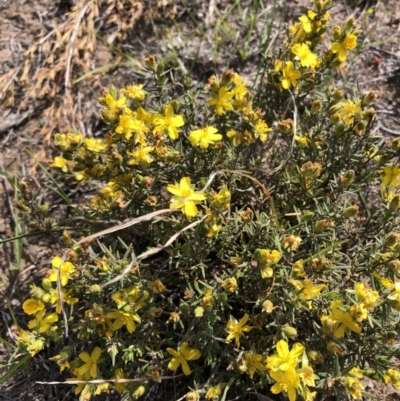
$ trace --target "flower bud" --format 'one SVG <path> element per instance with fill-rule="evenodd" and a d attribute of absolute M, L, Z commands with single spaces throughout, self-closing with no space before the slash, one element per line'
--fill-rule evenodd
<path fill-rule="evenodd" d="M 186 400 L 189 401 L 198 401 L 200 399 L 199 396 L 198 392 L 190 391 L 192 392 L 187 393 L 186 396 Z"/>
<path fill-rule="evenodd" d="M 314 114 L 319 113 L 322 109 L 322 101 L 318 99 L 312 103 L 311 109 L 311 113 Z"/>
<path fill-rule="evenodd" d="M 400 242 L 400 234 L 393 232 L 392 232 L 387 235 L 387 236 L 384 243 L 385 246 L 390 248 L 393 247 Z"/>
<path fill-rule="evenodd" d="M 107 123 L 114 123 L 118 120 L 116 116 L 108 111 L 107 110 L 103 110 L 101 113 L 101 118 Z"/>
<path fill-rule="evenodd" d="M 241 358 L 238 363 L 238 370 L 242 372 L 246 372 L 247 370 L 247 366 L 246 361 L 242 358 Z"/>
<path fill-rule="evenodd" d="M 222 75 L 220 83 L 220 86 L 225 86 L 229 84 L 231 82 L 235 75 L 234 71 L 231 69 L 229 70 L 224 72 Z"/>
<path fill-rule="evenodd" d="M 376 111 L 373 107 L 371 107 L 363 112 L 362 115 L 364 119 L 369 120 L 373 119 L 375 117 Z"/>
<path fill-rule="evenodd" d="M 180 321 L 180 317 L 178 313 L 176 312 L 171 312 L 169 319 L 169 321 L 173 322 L 174 323 L 178 323 Z"/>
<path fill-rule="evenodd" d="M 30 208 L 21 200 L 18 200 L 16 203 L 16 208 L 22 211 L 27 213 L 30 212 Z"/>
<path fill-rule="evenodd" d="M 318 351 L 312 350 L 310 350 L 306 352 L 310 362 L 315 365 L 321 364 L 324 362 L 324 358 L 322 354 Z"/>
<path fill-rule="evenodd" d="M 268 314 L 272 313 L 273 309 L 274 311 L 274 306 L 272 302 L 268 300 L 267 300 L 263 302 L 262 307 L 262 311 Z"/>
<path fill-rule="evenodd" d="M 46 303 L 50 302 L 51 300 L 51 295 L 47 293 L 45 294 L 43 294 L 43 296 L 41 298 L 42 301 Z"/>
<path fill-rule="evenodd" d="M 132 396 L 135 398 L 133 399 L 138 399 L 143 396 L 146 392 L 146 387 L 142 385 L 133 391 Z"/>
<path fill-rule="evenodd" d="M 355 21 L 356 22 L 354 17 L 350 17 L 345 23 L 343 26 L 343 32 L 347 34 L 355 25 Z"/>
<path fill-rule="evenodd" d="M 334 226 L 334 222 L 330 219 L 328 219 L 318 220 L 314 227 L 314 231 L 317 233 L 320 233 L 324 231 L 329 228 L 333 227 Z"/>
<path fill-rule="evenodd" d="M 344 132 L 346 128 L 345 124 L 342 122 L 338 122 L 335 129 L 335 135 L 336 137 L 340 137 Z"/>
<path fill-rule="evenodd" d="M 396 259 L 391 261 L 388 264 L 389 268 L 397 275 L 399 275 L 400 273 L 400 260 Z"/>
<path fill-rule="evenodd" d="M 328 111 L 329 116 L 330 115 L 334 115 L 343 107 L 339 104 L 334 104 L 336 105 L 331 106 Z"/>
<path fill-rule="evenodd" d="M 53 225 L 53 219 L 49 218 L 47 218 L 44 220 L 45 230 L 49 230 L 48 231 L 52 229 Z"/>
<path fill-rule="evenodd" d="M 152 380 L 159 383 L 161 382 L 161 373 L 159 367 L 152 365 L 150 365 L 146 370 L 146 376 L 150 378 Z"/>
<path fill-rule="evenodd" d="M 155 70 L 156 64 L 156 58 L 152 55 L 149 56 L 142 61 L 145 63 L 146 67 L 152 70 Z"/>
<path fill-rule="evenodd" d="M 339 41 L 341 36 L 341 30 L 340 26 L 336 25 L 333 28 L 332 33 L 334 42 L 335 41 Z"/>
<path fill-rule="evenodd" d="M 66 230 L 64 230 L 62 236 L 62 238 L 64 245 L 68 247 L 72 247 L 73 243 L 73 241 L 68 231 Z"/>
<path fill-rule="evenodd" d="M 151 307 L 148 312 L 147 316 L 151 319 L 152 318 L 156 318 L 160 317 L 163 311 L 163 309 L 161 308 Z"/>
<path fill-rule="evenodd" d="M 91 284 L 89 291 L 93 293 L 97 293 L 101 292 L 101 288 L 100 285 L 96 284 L 92 285 Z"/>
<path fill-rule="evenodd" d="M 316 214 L 311 211 L 307 211 L 309 210 L 305 211 L 304 211 L 302 216 L 302 220 L 305 221 L 311 221 L 315 215 Z"/>
<path fill-rule="evenodd" d="M 394 212 L 398 210 L 400 206 L 400 196 L 399 194 L 395 194 L 397 195 L 394 195 L 389 204 L 389 210 L 392 212 Z"/>
<path fill-rule="evenodd" d="M 336 322 L 329 317 L 327 316 L 323 316 L 321 319 L 323 333 L 328 336 L 333 336 L 334 333 L 337 327 L 337 322 Z"/>
<path fill-rule="evenodd" d="M 353 217 L 357 215 L 359 210 L 359 206 L 357 205 L 353 205 L 344 209 L 344 210 L 342 213 L 342 214 L 345 218 L 349 218 Z"/>
<path fill-rule="evenodd" d="M 340 181 L 342 185 L 344 188 L 348 188 L 353 182 L 355 177 L 355 173 L 354 170 L 350 170 L 340 176 Z"/>
<path fill-rule="evenodd" d="M 364 375 L 368 377 L 371 377 L 376 374 L 376 371 L 372 369 L 365 369 L 363 372 Z"/>
<path fill-rule="evenodd" d="M 361 104 L 362 106 L 366 106 L 373 102 L 378 96 L 377 92 L 373 91 L 371 91 L 363 96 L 361 100 Z"/>
<path fill-rule="evenodd" d="M 194 313 L 195 317 L 198 318 L 203 317 L 204 313 L 204 308 L 200 306 L 199 306 L 195 308 Z"/>
<path fill-rule="evenodd" d="M 164 64 L 165 63 L 161 62 L 156 66 L 156 73 L 157 77 L 159 77 L 160 78 L 164 71 Z"/>
<path fill-rule="evenodd" d="M 344 91 L 339 89 L 336 89 L 336 90 L 333 95 L 333 99 L 335 102 L 339 102 L 341 99 L 342 101 L 342 99 L 344 95 Z"/>
<path fill-rule="evenodd" d="M 397 138 L 392 141 L 391 148 L 396 151 L 399 151 L 400 149 L 400 138 Z"/>
<path fill-rule="evenodd" d="M 327 345 L 327 350 L 330 355 L 334 356 L 339 355 L 343 355 L 345 354 L 345 350 L 338 344 L 332 341 L 330 341 Z"/>
<path fill-rule="evenodd" d="M 360 136 L 364 132 L 365 128 L 365 123 L 363 121 L 359 121 L 355 126 L 354 129 L 355 133 Z"/>
<path fill-rule="evenodd" d="M 282 330 L 285 334 L 286 336 L 290 338 L 298 336 L 297 335 L 297 330 L 294 328 L 290 326 L 286 326 L 282 328 Z"/>
<path fill-rule="evenodd" d="M 314 3 L 317 11 L 321 14 L 325 13 L 327 12 L 331 5 L 331 0 L 315 0 Z"/>
<path fill-rule="evenodd" d="M 45 291 L 49 291 L 52 287 L 52 283 L 48 278 L 44 278 L 42 281 L 42 286 Z"/>

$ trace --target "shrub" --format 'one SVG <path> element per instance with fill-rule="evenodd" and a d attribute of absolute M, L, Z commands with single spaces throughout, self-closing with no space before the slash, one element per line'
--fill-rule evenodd
<path fill-rule="evenodd" d="M 175 383 L 166 399 L 226 399 L 228 394 L 244 399 L 253 393 L 283 393 L 290 401 L 318 399 L 328 394 L 360 400 L 363 393 L 362 375 L 400 386 L 400 372 L 391 368 L 399 352 L 395 345 L 400 305 L 400 252 L 399 215 L 400 141 L 387 142 L 375 131 L 374 93 L 348 95 L 333 85 L 335 70 L 342 68 L 359 35 L 351 17 L 343 26 L 329 27 L 329 1 L 316 0 L 314 6 L 293 26 L 288 27 L 283 45 L 265 55 L 264 73 L 255 89 L 250 91 L 243 78 L 230 69 L 219 78 L 212 76 L 204 90 L 193 89 L 151 56 L 144 61 L 151 78 L 145 86 L 136 83 L 120 90 L 111 87 L 101 99 L 104 138 L 84 138 L 78 133 L 56 134 L 54 143 L 63 154 L 53 160 L 52 166 L 85 185 L 102 185 L 86 206 L 86 215 L 92 219 L 122 221 L 122 223 L 75 242 L 65 233 L 67 251 L 53 258 L 50 273 L 23 304 L 24 311 L 33 317 L 26 331 L 20 331 L 18 344 L 32 355 L 49 346 L 59 350 L 53 359 L 75 384 L 81 400 L 115 389 L 124 400 L 139 398 L 163 381 Z"/>

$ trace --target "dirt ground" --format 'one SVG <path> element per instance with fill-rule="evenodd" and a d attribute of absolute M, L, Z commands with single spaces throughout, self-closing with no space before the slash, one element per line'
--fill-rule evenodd
<path fill-rule="evenodd" d="M 105 88 L 112 84 L 119 86 L 142 79 L 135 63 L 152 53 L 160 59 L 178 60 L 178 67 L 184 70 L 193 68 L 193 81 L 204 83 L 209 76 L 230 67 L 250 78 L 255 74 L 257 55 L 243 61 L 232 48 L 230 38 L 222 38 L 224 45 L 219 47 L 217 55 L 212 51 L 217 20 L 233 2 L 226 0 L 195 0 L 190 8 L 197 19 L 206 23 L 204 39 L 196 35 L 192 18 L 179 0 L 55 0 L 0 0 L 0 241 L 29 231 L 15 205 L 13 185 L 15 176 L 28 180 L 34 188 L 55 201 L 48 216 L 68 214 L 45 184 L 52 186 L 36 162 L 45 161 L 55 153 L 50 138 L 56 132 L 79 130 L 87 136 L 95 136 L 101 133 L 97 118 L 99 107 L 96 100 Z M 400 0 L 333 0 L 332 18 L 340 23 L 353 14 L 362 30 L 360 56 L 351 66 L 350 75 L 342 77 L 343 87 L 377 91 L 377 130 L 388 138 L 400 135 Z M 15 313 L 17 321 L 24 323 L 21 305 L 29 290 L 30 285 L 45 275 L 51 259 L 62 247 L 58 234 L 30 236 L 20 241 L 0 243 L 0 334 L 6 341 L 13 342 L 14 325 L 10 310 Z M 37 386 L 34 381 L 45 378 L 51 380 L 56 376 L 45 355 L 40 355 L 34 365 L 34 371 L 21 373 L 0 387 L 0 400 L 66 400 L 75 399 L 70 389 L 59 390 L 53 386 Z M 287 22 L 295 20 L 311 2 L 304 0 L 289 0 L 286 8 L 282 0 L 277 2 L 278 8 Z M 400 399 L 398 391 L 367 379 L 366 390 L 381 400 L 394 401 Z M 0 342 L 0 364 L 6 363 L 9 352 Z M 234 15 L 230 15 L 232 24 L 244 29 Z M 275 1 L 263 0 L 266 9 Z M 251 1 L 242 1 L 244 10 Z M 71 197 L 80 196 L 72 190 Z M 254 33 L 254 43 L 257 38 L 257 28 Z M 83 77 L 79 83 L 73 83 Z"/>

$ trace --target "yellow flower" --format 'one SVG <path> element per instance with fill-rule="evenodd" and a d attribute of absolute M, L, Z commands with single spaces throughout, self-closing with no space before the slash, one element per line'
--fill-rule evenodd
<path fill-rule="evenodd" d="M 236 146 L 238 146 L 241 142 L 243 138 L 243 134 L 236 130 L 230 129 L 232 130 L 227 131 L 226 136 L 231 140 L 233 145 Z"/>
<path fill-rule="evenodd" d="M 400 176 L 400 167 L 392 164 L 391 165 L 385 166 L 383 170 L 384 175 L 382 181 L 382 185 L 390 190 L 392 190 L 398 187 L 399 186 Z"/>
<path fill-rule="evenodd" d="M 212 94 L 213 98 L 208 100 L 209 105 L 216 107 L 216 114 L 220 116 L 221 115 L 225 113 L 225 111 L 233 110 L 232 99 L 235 94 L 235 92 L 229 92 L 226 86 L 223 86 L 219 89 L 218 94 Z"/>
<path fill-rule="evenodd" d="M 141 319 L 140 318 L 136 313 L 132 313 L 126 312 L 120 310 L 116 310 L 107 313 L 107 317 L 110 319 L 115 319 L 113 323 L 112 322 L 114 330 L 114 331 L 119 329 L 123 326 L 127 326 L 126 327 L 129 333 L 133 333 L 136 329 L 136 325 L 135 322 L 140 323 L 141 323 Z"/>
<path fill-rule="evenodd" d="M 265 249 L 258 249 L 256 252 L 256 257 L 260 260 L 261 270 L 261 274 L 263 278 L 268 278 L 272 277 L 273 273 L 273 269 L 270 267 L 273 265 L 277 263 L 278 263 L 281 258 L 281 255 L 279 251 L 275 250 L 269 251 L 271 250 Z"/>
<path fill-rule="evenodd" d="M 310 280 L 305 280 L 303 281 L 296 281 L 295 284 L 296 288 L 300 291 L 299 296 L 298 294 L 299 299 L 303 300 L 308 301 L 308 305 L 309 309 L 312 309 L 312 305 L 310 300 L 315 300 L 319 299 L 321 290 L 326 286 L 322 284 L 315 286 L 314 286 L 312 281 Z"/>
<path fill-rule="evenodd" d="M 301 21 L 302 27 L 305 33 L 310 33 L 312 30 L 312 22 L 317 14 L 311 10 L 308 10 L 307 15 L 304 15 L 300 17 L 299 18 L 300 23 Z"/>
<path fill-rule="evenodd" d="M 217 401 L 222 393 L 222 390 L 220 385 L 218 385 L 216 386 L 210 387 L 207 391 L 206 395 L 205 397 L 210 400 L 215 401 Z"/>
<path fill-rule="evenodd" d="M 301 242 L 301 238 L 297 236 L 291 235 L 287 237 L 286 237 L 283 242 L 283 248 L 285 249 L 289 248 L 290 250 L 295 251 L 297 250 Z"/>
<path fill-rule="evenodd" d="M 213 291 L 211 289 L 207 289 L 202 300 L 202 306 L 207 309 L 212 309 L 214 301 L 213 295 Z"/>
<path fill-rule="evenodd" d="M 45 345 L 44 339 L 42 337 L 38 337 L 34 334 L 29 332 L 24 331 L 20 331 L 18 337 L 16 341 L 18 345 L 20 345 L 24 346 L 31 356 L 35 355 L 43 349 Z"/>
<path fill-rule="evenodd" d="M 38 330 L 39 333 L 43 333 L 47 331 L 54 322 L 58 321 L 58 317 L 57 313 L 51 313 L 47 315 L 45 315 L 46 311 L 46 309 L 42 309 L 35 315 L 35 319 L 29 321 L 28 326 L 31 330 Z"/>
<path fill-rule="evenodd" d="M 355 48 L 357 44 L 357 38 L 358 37 L 353 34 L 349 34 L 344 38 L 343 42 L 333 42 L 331 46 L 331 51 L 334 53 L 338 53 L 338 57 L 341 62 L 345 61 L 347 57 L 347 52 Z"/>
<path fill-rule="evenodd" d="M 227 324 L 225 331 L 229 334 L 226 341 L 228 342 L 234 339 L 237 347 L 241 346 L 240 345 L 240 338 L 243 334 L 245 332 L 249 332 L 253 327 L 245 325 L 249 318 L 249 314 L 245 314 L 243 318 L 238 322 L 233 316 L 230 316 L 230 319 Z"/>
<path fill-rule="evenodd" d="M 217 234 L 221 229 L 223 227 L 220 225 L 215 224 L 211 226 L 208 233 L 207 232 L 207 237 L 210 238 Z"/>
<path fill-rule="evenodd" d="M 244 355 L 244 359 L 246 363 L 247 370 L 250 378 L 252 379 L 256 371 L 260 371 L 261 372 L 266 371 L 266 366 L 261 363 L 262 355 L 253 353 L 247 353 L 245 354 Z"/>
<path fill-rule="evenodd" d="M 64 172 L 68 172 L 67 160 L 62 157 L 55 157 L 53 162 L 51 163 L 51 167 L 55 168 L 59 168 Z"/>
<path fill-rule="evenodd" d="M 289 28 L 290 35 L 292 36 L 293 41 L 300 42 L 304 41 L 306 38 L 306 33 L 304 30 L 301 22 L 298 22 L 293 25 L 290 25 Z"/>
<path fill-rule="evenodd" d="M 126 97 L 123 96 L 118 99 L 118 100 L 114 98 L 111 94 L 108 93 L 105 97 L 105 102 L 107 106 L 107 107 L 111 114 L 115 114 L 118 110 L 118 109 L 123 107 L 126 103 Z"/>
<path fill-rule="evenodd" d="M 364 304 L 366 308 L 374 307 L 380 304 L 379 296 L 379 293 L 370 289 L 366 288 L 365 287 L 364 283 L 356 283 L 355 286 L 355 291 L 358 301 L 363 303 Z"/>
<path fill-rule="evenodd" d="M 68 283 L 69 278 L 71 274 L 75 272 L 75 268 L 73 264 L 71 262 L 67 261 L 63 263 L 62 262 L 62 258 L 58 256 L 57 256 L 52 259 L 52 266 L 54 271 L 49 275 L 48 279 L 53 282 L 57 282 L 58 272 L 60 269 L 60 281 L 62 286 L 66 286 Z"/>
<path fill-rule="evenodd" d="M 188 138 L 192 146 L 199 146 L 204 149 L 208 148 L 209 146 L 222 139 L 222 135 L 217 133 L 218 132 L 217 128 L 210 126 L 205 127 L 205 128 L 192 131 L 191 132 Z"/>
<path fill-rule="evenodd" d="M 105 145 L 103 145 L 101 140 L 100 139 L 90 138 L 86 138 L 85 141 L 85 145 L 86 149 L 93 152 L 98 153 L 107 148 Z"/>
<path fill-rule="evenodd" d="M 139 148 L 132 152 L 127 151 L 128 156 L 129 155 L 133 157 L 132 158 L 128 163 L 128 165 L 144 164 L 146 166 L 151 163 L 155 159 L 149 154 L 154 151 L 154 147 L 146 146 Z"/>
<path fill-rule="evenodd" d="M 147 92 L 142 89 L 143 88 L 143 84 L 138 84 L 140 85 L 128 85 L 125 90 L 124 88 L 119 91 L 123 94 L 126 94 L 129 98 L 134 99 L 136 99 L 142 101 L 146 98 Z"/>
<path fill-rule="evenodd" d="M 63 372 L 66 368 L 69 369 L 70 369 L 70 365 L 68 360 L 69 356 L 69 352 L 67 351 L 61 351 L 61 353 L 53 357 L 49 358 L 51 360 L 56 362 L 60 368 L 60 372 Z"/>
<path fill-rule="evenodd" d="M 168 184 L 167 189 L 170 192 L 174 195 L 171 200 L 170 209 L 183 209 L 184 214 L 189 218 L 196 216 L 198 212 L 196 205 L 197 204 L 206 199 L 206 197 L 204 193 L 194 191 L 194 185 L 191 185 L 190 178 L 184 176 L 180 181 L 179 185 Z"/>
<path fill-rule="evenodd" d="M 213 202 L 214 200 L 213 206 L 218 209 L 229 209 L 230 205 L 231 194 L 226 185 L 223 185 L 220 190 L 219 193 L 213 196 Z"/>
<path fill-rule="evenodd" d="M 264 142 L 266 141 L 268 137 L 267 132 L 271 132 L 272 130 L 267 124 L 266 122 L 262 120 L 259 120 L 255 123 L 254 128 L 254 132 L 255 138 L 258 138 L 262 141 L 260 142 Z"/>
<path fill-rule="evenodd" d="M 361 328 L 353 319 L 352 315 L 348 312 L 341 310 L 345 307 L 341 301 L 332 301 L 330 309 L 331 309 L 332 314 L 328 316 L 322 316 L 321 319 L 322 322 L 328 318 L 337 323 L 338 323 L 338 327 L 334 330 L 334 336 L 338 338 L 342 338 L 346 330 L 349 329 L 357 333 L 361 333 Z"/>
<path fill-rule="evenodd" d="M 290 351 L 288 343 L 284 340 L 279 340 L 276 345 L 276 349 L 277 353 L 271 356 L 267 357 L 267 368 L 273 370 L 277 370 L 284 371 L 296 368 L 298 362 L 298 358 L 302 355 L 306 348 L 300 343 L 295 343 Z"/>
<path fill-rule="evenodd" d="M 314 371 L 311 366 L 306 366 L 297 371 L 302 381 L 308 386 L 315 387 L 315 379 L 319 379 L 319 377 L 318 376 L 314 374 Z"/>
<path fill-rule="evenodd" d="M 44 305 L 40 300 L 32 299 L 27 299 L 23 304 L 23 306 L 22 306 L 25 313 L 29 315 L 32 315 L 44 309 Z"/>
<path fill-rule="evenodd" d="M 179 135 L 178 128 L 184 126 L 184 118 L 180 115 L 175 115 L 172 105 L 167 105 L 165 111 L 165 116 L 160 116 L 155 117 L 154 122 L 155 127 L 154 132 L 162 132 L 167 131 L 171 139 L 178 139 Z"/>
<path fill-rule="evenodd" d="M 364 303 L 360 303 L 356 305 L 352 305 L 349 309 L 349 312 L 354 318 L 356 322 L 359 322 L 366 319 L 368 315 L 368 311 L 365 306 Z"/>
<path fill-rule="evenodd" d="M 65 291 L 61 291 L 62 298 L 63 302 L 67 304 L 72 305 L 76 304 L 79 300 L 78 298 L 74 297 L 71 296 L 73 292 L 73 288 L 69 289 L 71 290 Z M 56 310 L 56 311 L 59 315 L 61 312 L 61 304 L 59 300 L 59 293 L 57 289 L 52 289 L 51 293 L 51 297 L 50 300 L 51 304 L 57 303 Z"/>
<path fill-rule="evenodd" d="M 274 394 L 278 394 L 284 392 L 290 400 L 288 401 L 296 401 L 297 396 L 296 395 L 296 390 L 300 385 L 300 380 L 299 376 L 293 368 L 289 368 L 285 371 L 281 371 L 277 370 L 278 371 L 271 370 L 269 373 L 272 379 L 276 382 L 271 388 L 271 392 Z"/>
<path fill-rule="evenodd" d="M 361 104 L 361 102 L 359 101 L 355 103 L 350 100 L 346 101 L 348 102 L 342 102 L 340 103 L 341 109 L 338 110 L 337 114 L 343 121 L 346 125 L 350 125 L 354 122 L 354 118 L 360 118 L 362 113 Z"/>
<path fill-rule="evenodd" d="M 134 133 L 134 142 L 144 144 L 145 142 L 145 134 L 149 132 L 149 129 L 142 120 L 136 119 L 135 115 L 125 114 L 120 116 L 118 125 L 115 130 L 116 133 L 124 135 L 125 139 L 129 140 Z"/>
<path fill-rule="evenodd" d="M 80 352 L 79 357 L 84 363 L 82 366 L 76 369 L 78 375 L 85 378 L 86 380 L 91 378 L 96 379 L 98 374 L 98 368 L 97 363 L 99 358 L 101 354 L 101 347 L 95 347 L 90 355 L 86 352 Z"/>
<path fill-rule="evenodd" d="M 125 374 L 122 368 L 117 368 L 114 373 L 113 378 L 117 380 L 123 379 L 127 378 L 125 376 Z M 125 383 L 121 382 L 114 382 L 114 386 L 116 390 L 120 393 L 124 392 L 126 390 L 126 386 Z"/>
<path fill-rule="evenodd" d="M 196 360 L 201 357 L 201 353 L 198 349 L 192 348 L 188 348 L 188 342 L 184 342 L 178 347 L 178 351 L 171 348 L 167 348 L 167 352 L 173 356 L 171 360 L 168 365 L 168 370 L 174 370 L 178 369 L 181 364 L 183 372 L 186 376 L 190 375 L 191 371 L 187 362 L 188 361 Z"/>
<path fill-rule="evenodd" d="M 362 391 L 365 388 L 363 384 L 356 378 L 348 376 L 347 376 L 343 378 L 343 379 L 345 386 L 350 393 L 353 399 L 362 399 Z"/>
<path fill-rule="evenodd" d="M 292 86 L 297 89 L 299 86 L 298 82 L 297 82 L 301 75 L 300 71 L 294 69 L 294 65 L 293 62 L 289 61 L 290 62 L 287 62 L 285 67 L 282 72 L 283 76 L 281 80 L 283 89 L 288 89 Z"/>
<path fill-rule="evenodd" d="M 400 372 L 396 370 L 392 369 L 388 369 L 385 376 L 385 383 L 387 379 L 389 383 L 391 383 L 396 387 L 400 388 Z"/>
<path fill-rule="evenodd" d="M 162 281 L 158 279 L 151 283 L 151 287 L 154 293 L 161 293 L 165 291 L 166 289 L 166 288 L 162 282 Z"/>
<path fill-rule="evenodd" d="M 291 52 L 296 55 L 296 56 L 300 61 L 301 66 L 314 68 L 316 67 L 318 62 L 317 55 L 311 52 L 308 45 L 305 43 L 300 44 L 299 42 L 292 47 Z"/>
<path fill-rule="evenodd" d="M 233 293 L 236 290 L 237 286 L 237 282 L 236 278 L 232 277 L 234 278 L 229 278 L 225 280 L 224 281 L 221 286 L 226 290 Z"/>

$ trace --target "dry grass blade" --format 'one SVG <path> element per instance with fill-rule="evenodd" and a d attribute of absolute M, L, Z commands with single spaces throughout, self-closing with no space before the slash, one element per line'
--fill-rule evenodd
<path fill-rule="evenodd" d="M 157 253 L 171 245 L 182 233 L 196 226 L 206 219 L 209 215 L 208 213 L 200 219 L 190 224 L 172 236 L 170 238 L 164 245 L 149 250 L 141 254 L 136 259 L 141 260 L 146 258 Z M 133 260 L 124 270 L 122 273 L 105 283 L 101 287 L 103 288 L 119 281 L 128 274 L 131 269 L 136 261 L 137 260 Z"/>

